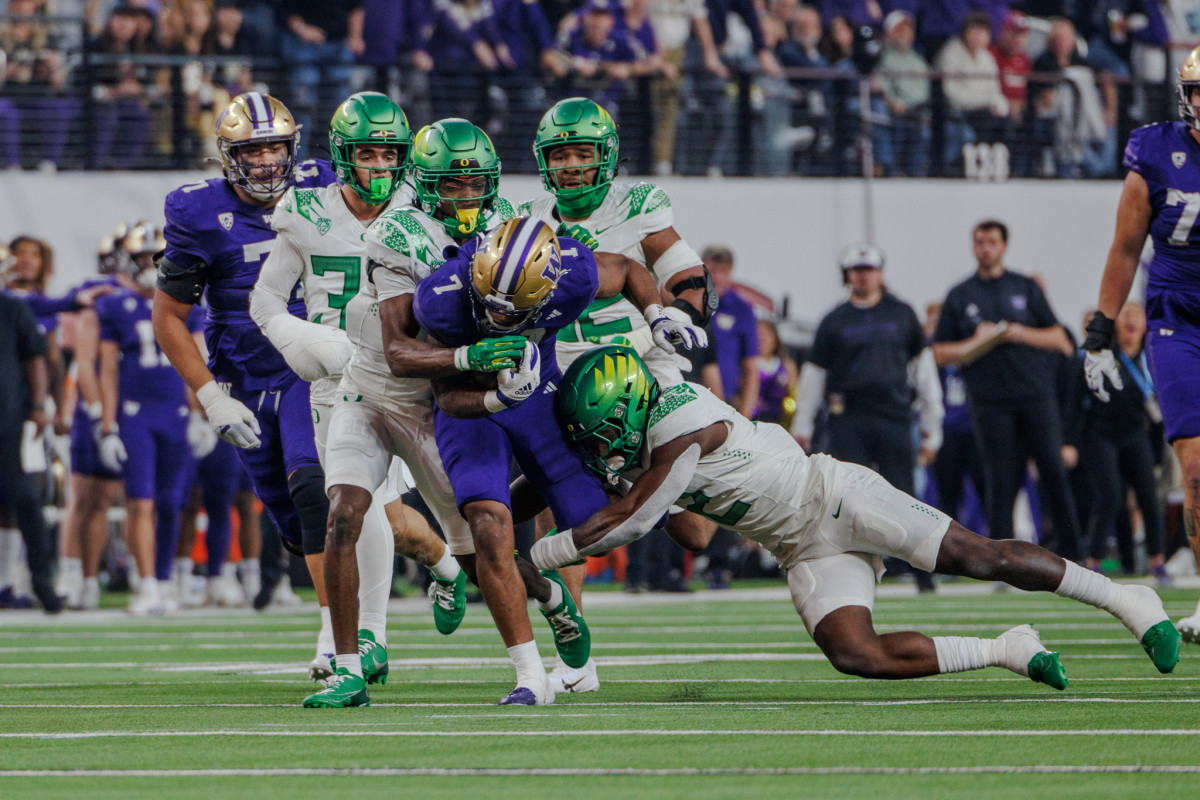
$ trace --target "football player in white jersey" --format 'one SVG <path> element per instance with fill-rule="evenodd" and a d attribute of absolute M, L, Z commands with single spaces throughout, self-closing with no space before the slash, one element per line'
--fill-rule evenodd
<path fill-rule="evenodd" d="M 588 98 L 576 97 L 558 102 L 542 116 L 533 147 L 543 184 L 549 194 L 519 205 L 517 213 L 535 216 L 596 250 L 620 253 L 649 268 L 669 306 L 648 308 L 645 317 L 621 296 L 595 301 L 574 324 L 557 334 L 558 363 L 564 371 L 579 357 L 599 344 L 623 344 L 635 348 L 662 386 L 683 381 L 676 355 L 656 344 L 651 325 L 660 314 L 701 327 L 709 320 L 718 300 L 711 278 L 698 255 L 676 231 L 670 201 L 665 191 L 648 182 L 616 183 L 619 148 L 618 128 L 608 111 Z M 574 671 L 560 661 L 551 677 L 557 692 L 598 690 L 594 662 Z M 711 536 L 717 526 L 690 513 L 676 523 L 694 526 L 696 536 Z M 573 595 L 580 606 L 584 570 L 561 570 Z M 554 526 L 552 517 L 546 511 L 536 519 L 539 537 Z M 684 347 L 703 346 L 707 341 L 683 341 Z"/>
<path fill-rule="evenodd" d="M 335 111 L 330 130 L 330 149 L 338 183 L 326 187 L 288 190 L 277 206 L 271 223 L 279 235 L 250 300 L 252 316 L 298 374 L 312 382 L 310 390 L 316 440 L 331 500 L 325 563 L 326 584 L 336 649 L 336 671 L 324 690 L 304 700 L 308 707 L 338 707 L 369 704 L 365 684 L 387 681 L 386 608 L 391 586 L 394 548 L 432 571 L 435 621 L 440 632 L 452 633 L 465 613 L 465 577 L 451 553 L 422 516 L 384 488 L 390 462 L 399 454 L 412 469 L 418 488 L 451 538 L 465 525 L 458 513 L 431 436 L 422 436 L 422 419 L 428 417 L 431 400 L 427 382 L 392 379 L 383 359 L 375 293 L 368 272 L 364 235 L 374 218 L 408 199 L 403 183 L 413 137 L 403 111 L 384 94 L 365 91 L 351 96 Z M 287 302 L 298 279 L 303 289 L 308 321 L 289 315 Z M 359 355 L 351 379 L 338 387 L 356 349 Z M 385 436 L 368 435 L 372 428 Z"/>
<path fill-rule="evenodd" d="M 785 429 L 773 424 L 753 424 L 699 385 L 687 383 L 661 388 L 641 359 L 630 348 L 606 345 L 581 357 L 565 375 L 557 399 L 558 418 L 590 467 L 616 484 L 623 475 L 633 482 L 626 495 L 572 530 L 547 537 L 534 545 L 533 560 L 540 568 L 549 569 L 607 551 L 642 536 L 676 502 L 764 545 L 786 569 L 794 605 L 813 639 L 838 671 L 865 677 L 896 679 L 999 666 L 1062 690 L 1068 681 L 1056 654 L 1046 651 L 1032 626 L 1017 626 L 993 640 L 968 637 L 927 637 L 914 631 L 877 634 L 871 620 L 876 577 L 882 572 L 882 556 L 894 556 L 925 570 L 1007 583 L 1025 590 L 1049 591 L 1110 611 L 1136 636 L 1160 673 L 1170 673 L 1179 659 L 1180 639 L 1155 592 L 1147 586 L 1120 585 L 1028 542 L 986 539 L 892 487 L 870 470 L 821 455 L 807 457 Z M 687 541 L 684 546 L 703 547 L 704 541 Z"/>

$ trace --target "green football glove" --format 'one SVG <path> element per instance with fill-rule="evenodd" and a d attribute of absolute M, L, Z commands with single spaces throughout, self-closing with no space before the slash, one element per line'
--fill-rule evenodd
<path fill-rule="evenodd" d="M 523 336 L 516 335 L 497 338 L 486 338 L 473 345 L 461 346 L 455 350 L 454 361 L 456 368 L 461 371 L 497 372 L 503 369 L 515 369 L 523 355 L 527 341 Z"/>
<path fill-rule="evenodd" d="M 592 233 L 582 226 L 577 224 L 569 225 L 562 223 L 556 231 L 556 235 L 574 239 L 592 251 L 598 250 L 599 243 Z"/>

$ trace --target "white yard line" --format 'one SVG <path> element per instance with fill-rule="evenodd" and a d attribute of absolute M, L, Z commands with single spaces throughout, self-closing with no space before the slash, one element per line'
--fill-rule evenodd
<path fill-rule="evenodd" d="M 810 729 L 782 730 L 706 730 L 640 729 L 531 731 L 527 730 L 427 731 L 361 731 L 339 730 L 279 731 L 216 729 L 189 731 L 105 731 L 0 733 L 0 739 L 51 740 L 147 738 L 238 737 L 270 737 L 274 738 L 321 737 L 453 738 L 528 737 L 592 737 L 637 736 L 656 737 L 705 736 L 713 737 L 750 736 L 790 737 L 980 737 L 984 738 L 1082 736 L 1108 737 L 1117 736 L 1139 737 L 1156 736 L 1200 736 L 1200 729 L 1102 729 L 1080 730 L 886 730 Z"/>
<path fill-rule="evenodd" d="M 1071 697 L 1050 696 L 1046 697 L 967 699 L 846 700 L 779 700 L 767 699 L 759 701 L 599 701 L 593 702 L 574 700 L 559 708 L 599 707 L 603 708 L 642 707 L 687 708 L 701 706 L 740 707 L 751 708 L 803 706 L 838 706 L 871 707 L 950 705 L 1036 704 L 1040 703 L 1097 704 L 1154 704 L 1171 705 L 1200 703 L 1200 698 L 1151 698 Z M 0 709 L 171 709 L 194 708 L 295 708 L 295 703 L 203 703 L 86 703 L 0 703 Z M 372 702 L 372 708 L 431 708 L 428 702 L 400 703 Z M 435 706 L 442 708 L 495 707 L 495 703 L 481 702 L 439 702 Z M 551 713 L 542 716 L 562 717 L 572 715 Z M 692 681 L 682 680 L 671 683 L 686 684 Z"/>

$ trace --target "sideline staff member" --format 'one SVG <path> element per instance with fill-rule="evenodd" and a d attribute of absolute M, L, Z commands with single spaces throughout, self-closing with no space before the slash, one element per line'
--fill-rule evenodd
<path fill-rule="evenodd" d="M 1072 561 L 1078 558 L 1079 525 L 1062 458 L 1063 432 L 1056 390 L 1057 353 L 1071 354 L 1071 342 L 1036 283 L 1027 276 L 1006 270 L 1003 262 L 1008 240 L 1007 226 L 995 220 L 985 220 L 973 229 L 973 248 L 977 266 L 975 274 L 953 288 L 946 297 L 934 338 L 933 350 L 939 365 L 961 364 L 987 482 L 987 519 L 992 539 L 1013 538 L 1013 508 L 1030 456 L 1035 460 L 1058 540 L 1058 554 Z"/>
<path fill-rule="evenodd" d="M 24 472 L 21 456 L 23 427 L 27 420 L 36 424 L 39 435 L 48 423 L 46 408 L 48 377 L 45 355 L 47 346 L 39 331 L 33 313 L 22 300 L 0 293 L 0 504 L 12 508 L 26 545 L 34 592 L 47 613 L 56 613 L 62 610 L 62 600 L 54 593 L 52 573 L 53 550 L 49 532 L 46 528 L 36 476 Z"/>

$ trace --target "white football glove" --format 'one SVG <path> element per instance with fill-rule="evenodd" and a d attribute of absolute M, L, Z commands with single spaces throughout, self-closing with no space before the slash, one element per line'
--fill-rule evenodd
<path fill-rule="evenodd" d="M 525 347 L 518 369 L 503 369 L 497 373 L 498 389 L 485 395 L 485 405 L 491 413 L 506 408 L 515 408 L 534 394 L 540 384 L 540 354 L 536 344 L 529 342 Z"/>
<path fill-rule="evenodd" d="M 707 346 L 707 334 L 703 329 L 694 325 L 686 313 L 676 308 L 665 308 L 657 303 L 648 307 L 644 313 L 645 320 L 650 327 L 655 345 L 669 353 L 676 353 L 675 344 L 682 344 L 685 349 Z"/>
<path fill-rule="evenodd" d="M 261 432 L 259 424 L 253 413 L 241 402 L 229 396 L 215 381 L 210 381 L 197 392 L 197 397 L 204 407 L 209 424 L 220 438 L 242 449 L 253 449 L 259 447 L 261 443 L 258 437 Z"/>
<path fill-rule="evenodd" d="M 271 319 L 263 330 L 266 336 L 279 351 L 293 371 L 302 379 L 308 382 L 341 374 L 353 353 L 353 347 L 344 331 L 323 325 L 311 323 L 288 314 L 279 314 Z"/>
<path fill-rule="evenodd" d="M 189 414 L 187 433 L 188 444 L 193 455 L 197 460 L 203 459 L 214 450 L 218 441 L 217 434 L 199 411 L 192 410 Z"/>
<path fill-rule="evenodd" d="M 1085 377 L 1088 387 L 1098 399 L 1104 402 L 1109 402 L 1110 396 L 1104 385 L 1105 376 L 1116 390 L 1123 390 L 1123 382 L 1118 369 L 1111 349 L 1106 348 L 1098 351 L 1086 351 L 1084 366 Z"/>
<path fill-rule="evenodd" d="M 123 466 L 127 459 L 127 454 L 119 434 L 115 431 L 103 434 L 99 444 L 99 456 L 103 465 L 112 472 L 119 473 L 123 472 Z"/>

